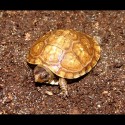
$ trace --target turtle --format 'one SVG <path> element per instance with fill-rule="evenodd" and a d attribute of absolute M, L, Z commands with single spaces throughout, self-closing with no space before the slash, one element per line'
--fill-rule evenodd
<path fill-rule="evenodd" d="M 71 29 L 56 29 L 58 30 L 49 31 L 44 35 L 34 42 L 34 43 L 29 50 L 28 54 L 27 55 L 27 63 L 35 65 L 34 71 L 34 76 L 35 82 L 43 83 L 48 84 L 55 85 L 59 85 L 62 91 L 58 94 L 60 94 L 64 96 L 68 96 L 68 90 L 67 83 L 68 79 L 76 79 L 84 75 L 90 71 L 97 63 L 100 57 L 100 46 L 98 42 L 95 38 L 80 31 L 75 30 Z"/>

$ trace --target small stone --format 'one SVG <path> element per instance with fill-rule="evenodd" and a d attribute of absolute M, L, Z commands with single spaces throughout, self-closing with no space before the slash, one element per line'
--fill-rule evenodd
<path fill-rule="evenodd" d="M 25 39 L 26 41 L 30 40 L 31 36 L 29 33 L 25 33 Z"/>
<path fill-rule="evenodd" d="M 0 89 L 3 89 L 4 87 L 4 85 L 0 83 Z"/>
<path fill-rule="evenodd" d="M 99 108 L 102 106 L 99 104 L 96 106 Z"/>
<path fill-rule="evenodd" d="M 103 91 L 102 94 L 108 94 L 108 91 Z"/>
<path fill-rule="evenodd" d="M 3 12 L 0 13 L 0 18 L 4 17 L 3 16 Z"/>
<path fill-rule="evenodd" d="M 11 100 L 13 100 L 13 97 L 11 93 L 9 91 L 8 96 L 8 98 Z"/>
<path fill-rule="evenodd" d="M 52 96 L 54 94 L 50 91 L 46 91 L 45 94 Z"/>

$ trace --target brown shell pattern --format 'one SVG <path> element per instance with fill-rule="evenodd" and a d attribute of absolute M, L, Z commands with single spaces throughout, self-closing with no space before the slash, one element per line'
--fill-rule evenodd
<path fill-rule="evenodd" d="M 90 36 L 80 32 L 72 30 L 56 30 L 54 31 L 48 32 L 48 33 L 36 41 L 32 47 L 31 48 L 28 55 L 27 56 L 27 61 L 32 64 L 36 64 L 43 65 L 47 67 L 54 73 L 58 76 L 69 79 L 77 78 L 83 75 L 91 70 L 96 64 L 100 57 L 100 47 L 94 38 L 90 37 Z"/>

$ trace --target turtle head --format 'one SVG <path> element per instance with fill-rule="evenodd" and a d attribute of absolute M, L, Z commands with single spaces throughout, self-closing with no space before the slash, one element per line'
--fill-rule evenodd
<path fill-rule="evenodd" d="M 44 83 L 49 83 L 54 77 L 53 73 L 47 68 L 42 66 L 38 66 L 38 65 L 34 68 L 34 72 L 35 82 Z"/>

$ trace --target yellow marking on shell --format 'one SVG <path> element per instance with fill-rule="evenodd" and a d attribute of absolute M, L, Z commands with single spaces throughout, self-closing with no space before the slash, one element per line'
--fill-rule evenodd
<path fill-rule="evenodd" d="M 93 68 L 89 65 L 85 68 L 86 72 L 88 72 Z"/>
<path fill-rule="evenodd" d="M 65 54 L 61 63 L 62 67 L 68 70 L 74 71 L 78 71 L 82 69 L 82 65 L 81 64 L 74 54 L 71 52 Z"/>
<path fill-rule="evenodd" d="M 35 59 L 35 64 L 42 64 L 42 62 L 40 58 L 36 58 L 38 59 Z"/>
<path fill-rule="evenodd" d="M 47 45 L 42 55 L 42 57 L 43 61 L 49 64 L 54 63 L 58 63 L 59 59 L 62 54 L 62 50 L 59 48 L 55 46 Z"/>
<path fill-rule="evenodd" d="M 73 78 L 74 78 L 73 75 L 74 74 L 69 72 L 65 74 L 65 77 L 70 79 Z"/>
<path fill-rule="evenodd" d="M 82 37 L 81 42 L 81 46 L 85 49 L 83 50 L 89 53 L 89 55 L 92 55 L 93 51 L 93 45 L 92 41 L 88 41 L 90 40 L 85 37 L 84 40 Z"/>
<path fill-rule="evenodd" d="M 61 48 L 63 50 L 67 49 L 71 46 L 71 42 L 70 39 L 67 38 L 66 40 L 66 37 L 62 35 L 62 36 L 53 35 L 51 36 L 50 37 L 48 41 L 48 44 L 51 45 Z"/>
<path fill-rule="evenodd" d="M 65 40 L 63 45 L 62 48 L 63 49 L 65 50 L 66 49 L 70 48 L 71 44 L 71 41 L 69 40 Z"/>
<path fill-rule="evenodd" d="M 100 57 L 100 53 L 95 52 L 94 57 L 96 60 L 97 61 L 98 61 Z"/>
<path fill-rule="evenodd" d="M 32 46 L 31 51 L 30 49 L 30 54 L 33 56 L 38 56 L 41 52 L 44 46 L 44 43 L 42 42 L 40 42 Z"/>
<path fill-rule="evenodd" d="M 50 40 L 50 42 L 55 40 L 55 34 L 51 35 L 48 37 L 48 43 Z"/>
<path fill-rule="evenodd" d="M 64 30 L 58 29 L 60 30 L 56 30 L 55 33 L 58 37 L 59 36 L 63 34 Z"/>
<path fill-rule="evenodd" d="M 82 39 L 81 37 L 81 42 L 86 46 L 90 45 L 90 44 L 89 40 L 85 37 L 83 37 Z"/>
<path fill-rule="evenodd" d="M 98 43 L 95 41 L 94 47 L 95 53 L 94 58 L 95 56 L 96 61 L 98 61 L 100 57 L 100 53 L 101 49 Z"/>
<path fill-rule="evenodd" d="M 93 48 L 94 46 L 95 51 L 99 51 L 99 53 L 101 49 L 98 42 L 94 39 L 93 40 L 93 44 L 94 42 Z"/>
<path fill-rule="evenodd" d="M 79 73 L 78 73 L 74 73 L 74 76 L 72 77 L 77 78 L 81 76 Z"/>
<path fill-rule="evenodd" d="M 35 64 L 35 59 L 33 58 L 31 58 L 27 60 L 28 63 Z"/>
<path fill-rule="evenodd" d="M 64 36 L 60 36 L 57 38 L 57 42 L 62 44 L 63 46 L 64 42 Z"/>
<path fill-rule="evenodd" d="M 91 67 L 94 67 L 96 64 L 97 62 L 94 58 L 91 63 Z"/>
<path fill-rule="evenodd" d="M 47 45 L 45 48 L 44 53 L 47 53 L 45 54 L 49 53 L 52 47 L 53 46 Z"/>
<path fill-rule="evenodd" d="M 90 62 L 92 57 L 89 55 L 88 51 L 84 50 L 85 48 L 84 46 L 84 49 L 81 43 L 77 43 L 73 45 L 73 51 L 78 57 L 79 58 L 81 63 L 84 67 Z"/>
<path fill-rule="evenodd" d="M 101 52 L 100 46 L 96 45 L 98 46 L 94 46 L 95 51 L 100 54 L 100 50 Z"/>
<path fill-rule="evenodd" d="M 58 73 L 59 76 L 64 77 L 65 76 L 65 72 L 62 70 L 61 69 Z"/>
<path fill-rule="evenodd" d="M 91 61 L 92 57 L 85 51 L 81 52 L 81 53 L 79 57 L 83 65 L 84 66 L 85 66 Z"/>
<path fill-rule="evenodd" d="M 72 50 L 79 55 L 83 50 L 82 44 L 80 43 L 75 43 L 77 44 L 73 44 L 73 49 Z"/>
<path fill-rule="evenodd" d="M 80 76 L 82 76 L 82 75 L 86 74 L 85 68 L 84 67 L 80 73 L 79 71 Z"/>
<path fill-rule="evenodd" d="M 51 55 L 49 58 L 50 62 L 52 60 L 54 60 L 55 56 L 50 53 Z"/>
<path fill-rule="evenodd" d="M 76 32 L 72 30 L 71 29 L 69 34 L 72 40 L 77 40 L 78 39 L 78 35 L 77 32 Z"/>
<path fill-rule="evenodd" d="M 100 49 L 99 43 L 96 41 L 94 41 L 94 47 Z"/>
<path fill-rule="evenodd" d="M 62 48 L 64 44 L 65 41 L 63 40 L 65 40 L 63 36 L 59 36 L 56 40 L 55 44 L 53 45 L 59 46 L 57 47 Z"/>
<path fill-rule="evenodd" d="M 54 65 L 48 67 L 51 71 L 55 73 L 58 72 L 59 68 L 58 66 Z"/>

